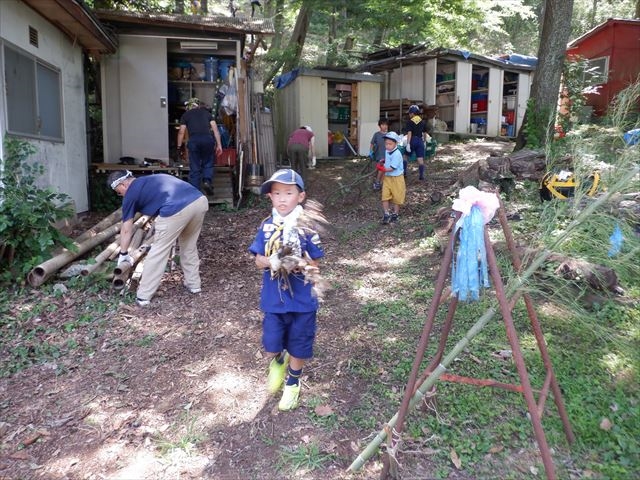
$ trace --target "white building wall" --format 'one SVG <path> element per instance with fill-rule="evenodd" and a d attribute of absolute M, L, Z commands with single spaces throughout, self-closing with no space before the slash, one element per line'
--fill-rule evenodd
<path fill-rule="evenodd" d="M 86 134 L 85 99 L 82 47 L 75 45 L 61 32 L 45 19 L 19 1 L 13 0 L 1 0 L 0 5 L 0 40 L 11 44 L 38 58 L 61 72 L 62 101 L 63 109 L 63 142 L 35 140 L 24 137 L 38 150 L 29 160 L 42 164 L 46 169 L 45 176 L 38 181 L 43 186 L 49 186 L 62 193 L 69 195 L 74 202 L 77 212 L 83 212 L 89 210 L 88 181 L 88 166 Z M 0 114 L 1 140 L 6 128 L 6 111 L 3 98 L 0 102 Z M 29 25 L 37 30 L 39 37 L 39 47 L 29 44 Z M 0 91 L 4 92 L 4 75 L 0 75 Z"/>
<path fill-rule="evenodd" d="M 358 88 L 359 88 L 358 97 L 358 106 L 359 118 L 357 119 L 359 126 L 359 143 L 357 147 L 359 154 L 365 156 L 369 154 L 370 142 L 374 133 L 380 129 L 377 124 L 380 113 L 380 104 L 381 84 L 370 82 L 360 82 Z"/>

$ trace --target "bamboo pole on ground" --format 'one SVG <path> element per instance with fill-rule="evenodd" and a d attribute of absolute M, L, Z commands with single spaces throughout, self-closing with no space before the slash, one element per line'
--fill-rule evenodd
<path fill-rule="evenodd" d="M 110 214 L 95 225 L 78 236 L 74 241 L 80 243 L 89 238 L 104 230 L 110 226 L 122 220 L 122 208 L 120 208 Z"/>
<path fill-rule="evenodd" d="M 51 275 L 64 266 L 116 234 L 120 231 L 121 224 L 119 223 L 109 227 L 101 232 L 79 244 L 74 242 L 76 248 L 75 252 L 66 249 L 61 253 L 35 267 L 28 273 L 27 278 L 28 283 L 33 287 L 37 287 L 43 284 Z"/>
<path fill-rule="evenodd" d="M 94 258 L 94 263 L 85 266 L 80 272 L 82 276 L 87 276 L 93 273 L 106 261 L 115 258 L 119 250 L 120 240 L 118 239 L 110 244 L 99 254 Z M 134 229 L 136 229 L 136 235 L 139 231 L 144 234 L 144 228 L 150 219 L 151 218 L 145 215 L 139 217 L 134 223 Z M 140 245 L 141 241 L 134 247 L 136 248 Z"/>

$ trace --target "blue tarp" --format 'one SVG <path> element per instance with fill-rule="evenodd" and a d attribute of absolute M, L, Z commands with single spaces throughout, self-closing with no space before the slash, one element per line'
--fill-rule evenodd
<path fill-rule="evenodd" d="M 300 69 L 296 68 L 277 77 L 273 80 L 274 85 L 277 89 L 281 89 L 285 87 L 292 82 L 298 76 Z"/>
<path fill-rule="evenodd" d="M 522 65 L 534 67 L 537 65 L 537 58 L 532 56 L 528 56 L 519 54 L 511 54 L 509 55 L 503 55 L 496 58 L 498 60 L 508 64 L 518 65 Z"/>

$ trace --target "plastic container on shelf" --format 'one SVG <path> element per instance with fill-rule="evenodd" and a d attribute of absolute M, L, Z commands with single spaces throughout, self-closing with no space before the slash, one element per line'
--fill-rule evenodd
<path fill-rule="evenodd" d="M 516 96 L 514 95 L 505 96 L 506 106 L 508 110 L 513 110 L 515 109 L 516 101 Z"/>
<path fill-rule="evenodd" d="M 210 82 L 216 81 L 218 77 L 218 60 L 214 57 L 209 57 L 204 60 L 204 68 L 205 74 L 203 80 Z"/>
<path fill-rule="evenodd" d="M 224 81 L 228 80 L 229 73 L 229 69 L 235 65 L 235 61 L 234 60 L 230 60 L 224 59 L 226 60 L 218 60 L 218 69 L 219 77 Z"/>
<path fill-rule="evenodd" d="M 474 112 L 486 111 L 488 104 L 488 93 L 473 93 L 471 96 L 471 111 Z"/>

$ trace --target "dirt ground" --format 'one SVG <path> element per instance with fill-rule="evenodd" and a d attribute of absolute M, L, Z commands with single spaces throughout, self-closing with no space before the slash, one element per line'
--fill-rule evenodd
<path fill-rule="evenodd" d="M 159 292 L 149 308 L 140 308 L 124 302 L 111 311 L 92 313 L 102 318 L 81 332 L 96 346 L 90 353 L 79 351 L 50 363 L 37 365 L 0 380 L 0 479 L 252 479 L 297 478 L 309 480 L 379 478 L 381 466 L 378 456 L 367 462 L 359 474 L 346 473 L 346 469 L 376 432 L 345 427 L 347 419 L 367 386 L 345 377 L 351 359 L 376 356 L 375 343 L 353 342 L 348 332 L 363 321 L 360 301 L 345 293 L 355 280 L 366 282 L 366 278 L 353 278 L 348 262 L 355 258 L 371 262 L 367 275 L 383 275 L 387 259 L 403 254 L 384 229 L 401 227 L 408 240 L 426 235 L 411 224 L 424 213 L 432 192 L 445 190 L 455 182 L 458 170 L 479 159 L 512 151 L 511 143 L 478 140 L 472 143 L 443 144 L 429 166 L 429 181 L 419 183 L 414 163 L 408 177 L 408 201 L 398 225 L 368 228 L 366 236 L 357 232 L 379 221 L 379 194 L 371 190 L 370 178 L 355 182 L 363 172 L 364 160 L 321 160 L 308 179 L 308 197 L 325 203 L 325 214 L 331 225 L 323 237 L 326 257 L 322 268 L 333 285 L 321 306 L 315 356 L 304 370 L 300 408 L 285 414 L 277 410 L 278 397 L 269 396 L 265 386 L 267 359 L 261 350 L 261 313 L 258 308 L 260 274 L 247 251 L 259 222 L 270 212 L 267 203 L 254 197 L 248 200 L 252 207 L 233 212 L 212 208 L 207 216 L 199 244 L 204 292 L 193 296 L 183 289 L 179 270 L 167 273 Z M 333 455 L 331 461 L 317 470 L 284 473 L 278 464 L 284 447 L 295 448 L 302 444 L 319 445 L 322 453 Z M 76 300 L 72 294 L 56 299 L 59 308 L 54 316 L 42 311 L 41 322 L 61 322 L 65 311 L 72 310 Z M 428 460 L 406 466 L 407 478 L 431 478 Z M 330 411 L 338 420 L 334 429 L 319 428 L 311 419 L 313 411 L 320 417 Z M 115 294 L 105 290 L 97 294 L 100 299 Z M 458 473 L 448 478 L 471 478 Z M 379 427 L 388 419 L 378 418 Z M 434 267 L 441 259 L 433 258 Z"/>

